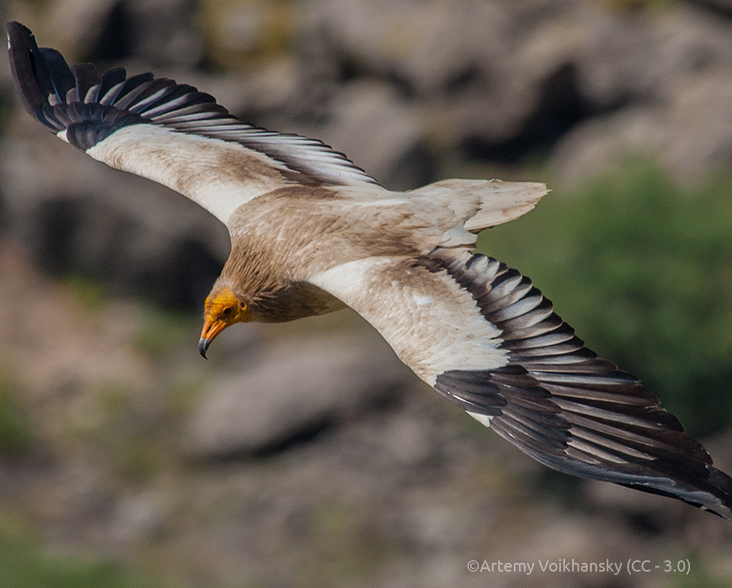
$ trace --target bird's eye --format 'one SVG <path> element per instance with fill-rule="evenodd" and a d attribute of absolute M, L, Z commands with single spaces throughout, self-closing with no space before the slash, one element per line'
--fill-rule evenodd
<path fill-rule="evenodd" d="M 222 312 L 223 314 L 228 316 L 229 315 L 232 313 L 232 307 L 226 307 Z"/>

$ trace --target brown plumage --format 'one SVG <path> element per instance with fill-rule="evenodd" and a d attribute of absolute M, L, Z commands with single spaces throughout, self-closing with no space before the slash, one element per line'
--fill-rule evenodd
<path fill-rule="evenodd" d="M 197 89 L 147 74 L 129 77 L 120 68 L 100 75 L 91 65 L 69 67 L 57 51 L 38 48 L 30 31 L 16 22 L 8 25 L 11 66 L 26 109 L 60 138 L 114 168 L 132 172 L 171 187 L 204 207 L 228 227 L 232 243 L 231 255 L 205 303 L 205 318 L 199 348 L 204 356 L 212 340 L 232 323 L 253 321 L 277 322 L 330 312 L 350 305 L 382 334 L 403 362 L 428 384 L 533 458 L 560 471 L 674 497 L 732 519 L 732 479 L 714 467 L 706 449 L 683 433 L 681 425 L 637 379 L 595 355 L 552 310 L 552 305 L 526 277 L 496 260 L 472 252 L 479 231 L 514 219 L 531 210 L 547 189 L 541 184 L 475 180 L 447 180 L 409 192 L 389 192 L 345 157 L 316 140 L 270 132 L 241 122 Z"/>

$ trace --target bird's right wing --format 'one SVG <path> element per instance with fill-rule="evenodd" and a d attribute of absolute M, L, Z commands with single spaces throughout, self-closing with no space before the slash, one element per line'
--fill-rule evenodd
<path fill-rule="evenodd" d="M 590 351 L 567 324 L 553 312 L 552 305 L 526 277 L 491 258 L 457 250 L 439 249 L 421 258 L 374 257 L 341 264 L 314 276 L 311 281 L 360 313 L 385 337 L 402 361 L 431 386 L 534 459 L 564 473 L 611 482 L 677 498 L 732 520 L 732 478 L 713 467 L 711 457 L 701 445 L 684 434 L 677 419 L 659 406 L 659 400 L 634 377 Z"/>
<path fill-rule="evenodd" d="M 146 73 L 128 77 L 123 68 L 114 69 L 100 75 L 92 64 L 68 66 L 62 55 L 54 49 L 39 48 L 31 31 L 18 22 L 7 24 L 10 61 L 16 85 L 27 110 L 46 127 L 64 140 L 114 168 L 137 174 L 167 186 L 194 200 L 226 224 L 232 212 L 239 206 L 257 195 L 292 184 L 346 186 L 369 186 L 380 189 L 376 181 L 345 157 L 318 140 L 268 131 L 242 122 L 232 115 L 211 96 L 192 87 Z"/>

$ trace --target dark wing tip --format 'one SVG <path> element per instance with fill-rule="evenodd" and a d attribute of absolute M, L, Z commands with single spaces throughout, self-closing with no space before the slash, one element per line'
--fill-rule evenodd
<path fill-rule="evenodd" d="M 26 109 L 35 116 L 36 110 L 46 102 L 36 79 L 37 63 L 40 52 L 33 33 L 26 27 L 20 23 L 13 21 L 6 24 L 8 40 L 8 49 L 12 74 Z"/>
<path fill-rule="evenodd" d="M 70 90 L 76 87 L 76 78 L 63 57 L 58 51 L 48 48 L 39 48 L 32 32 L 25 26 L 17 22 L 11 22 L 6 25 L 8 36 L 8 47 L 11 68 L 15 82 L 25 107 L 33 116 L 45 123 L 39 115 L 40 110 L 49 102 L 49 97 L 53 96 L 56 103 L 64 103 Z"/>
<path fill-rule="evenodd" d="M 438 376 L 435 388 L 469 412 L 491 416 L 489 428 L 542 464 L 566 474 L 623 485 L 634 489 L 678 499 L 732 521 L 732 478 L 712 466 L 709 456 L 702 446 L 681 432 L 650 418 L 648 427 L 638 426 L 639 415 L 631 415 L 627 424 L 622 407 L 610 420 L 601 415 L 575 413 L 528 372 L 499 369 L 490 371 L 460 371 L 446 372 Z"/>
<path fill-rule="evenodd" d="M 7 28 L 10 65 L 17 88 L 26 109 L 35 118 L 54 133 L 67 129 L 66 140 L 84 151 L 103 139 L 122 126 L 139 123 L 142 119 L 138 114 L 103 103 L 107 95 L 99 93 L 123 86 L 130 90 L 153 77 L 150 73 L 127 81 L 124 69 L 113 70 L 100 77 L 93 64 L 81 64 L 70 67 L 60 52 L 54 49 L 39 47 L 32 32 L 19 22 L 8 22 Z M 86 100 L 91 96 L 100 100 Z M 95 95 L 90 94 L 96 88 Z"/>

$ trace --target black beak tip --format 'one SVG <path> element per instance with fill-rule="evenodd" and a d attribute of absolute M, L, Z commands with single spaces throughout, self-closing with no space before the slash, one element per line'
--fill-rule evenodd
<path fill-rule="evenodd" d="M 199 341 L 198 349 L 201 356 L 205 359 L 207 359 L 206 352 L 208 348 L 210 343 L 209 340 L 208 340 L 204 338 L 200 338 Z"/>

